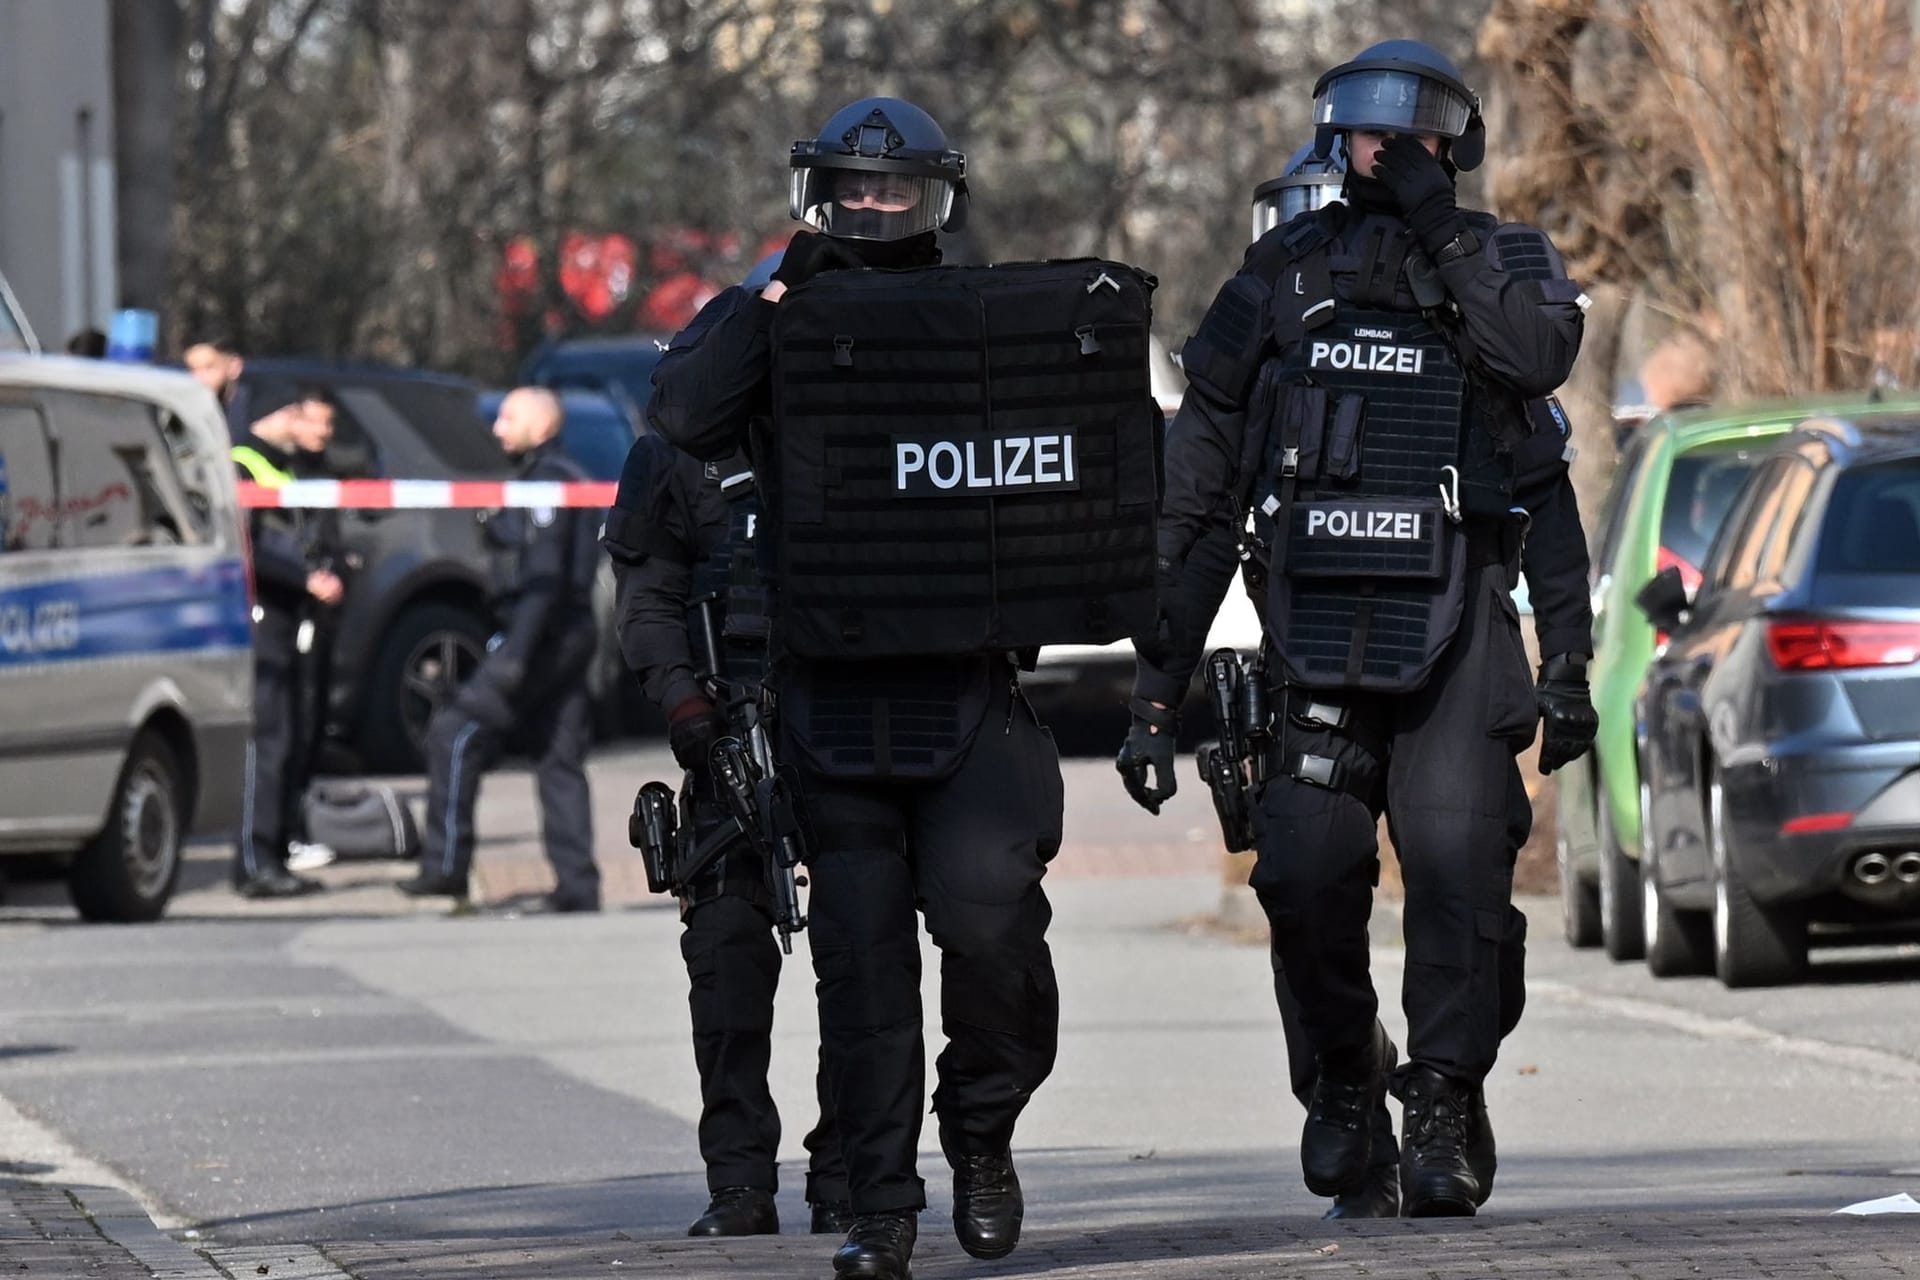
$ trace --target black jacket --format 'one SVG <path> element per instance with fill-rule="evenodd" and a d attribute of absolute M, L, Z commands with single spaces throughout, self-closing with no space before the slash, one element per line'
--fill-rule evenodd
<path fill-rule="evenodd" d="M 492 563 L 491 600 L 504 640 L 497 653 L 523 670 L 539 657 L 541 645 L 567 627 L 591 619 L 592 585 L 597 566 L 597 538 L 602 512 L 584 507 L 503 508 L 486 516 L 484 537 Z M 522 456 L 517 478 L 525 481 L 582 482 L 589 477 L 554 440 Z"/>
<path fill-rule="evenodd" d="M 263 609 L 291 614 L 297 612 L 308 598 L 307 581 L 310 568 L 305 549 L 303 512 L 280 508 L 255 508 L 248 513 L 248 535 L 256 600 Z M 293 454 L 249 433 L 241 441 L 242 446 L 258 451 L 275 469 L 295 475 L 296 461 Z M 236 462 L 236 477 L 244 481 L 255 479 L 252 473 Z"/>
<path fill-rule="evenodd" d="M 1203 654 L 1205 635 L 1236 567 L 1235 499 L 1257 448 L 1250 447 L 1246 386 L 1223 387 L 1203 376 L 1193 376 L 1167 440 L 1160 543 L 1164 624 L 1159 633 L 1137 637 L 1136 695 L 1177 706 Z M 1578 351 L 1584 323 L 1578 287 L 1569 281 L 1543 232 L 1510 223 L 1492 231 L 1478 250 L 1437 269 L 1477 375 L 1523 401 L 1545 396 L 1567 379 Z M 1537 604 L 1543 653 L 1591 652 L 1584 541 L 1562 457 L 1556 474 L 1544 459 L 1521 461 L 1515 504 L 1528 507 L 1534 524 L 1522 558 Z M 1333 238 L 1328 250 L 1335 293 L 1344 298 L 1353 292 L 1358 246 L 1393 216 L 1377 209 L 1338 205 L 1308 217 L 1326 218 Z M 1282 226 L 1249 247 L 1239 273 L 1260 297 L 1285 286 L 1287 228 Z M 1277 355 L 1265 328 L 1250 335 L 1254 362 Z M 1402 280 L 1405 309 L 1417 306 Z M 1557 459 L 1566 445 L 1563 439 L 1550 451 Z M 1485 215 L 1472 215 L 1484 227 L 1493 224 Z"/>
<path fill-rule="evenodd" d="M 638 677 L 648 698 L 668 713 L 702 692 L 689 631 L 688 614 L 696 567 L 713 555 L 730 532 L 729 512 L 716 480 L 707 476 L 707 465 L 650 434 L 635 441 L 624 466 L 614 508 L 609 512 L 603 543 L 612 561 L 616 584 L 616 629 L 626 663 Z"/>

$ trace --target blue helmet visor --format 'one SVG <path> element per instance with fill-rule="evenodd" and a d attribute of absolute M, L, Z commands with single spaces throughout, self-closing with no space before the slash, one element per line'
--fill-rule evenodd
<path fill-rule="evenodd" d="M 1474 108 L 1469 98 L 1439 81 L 1409 71 L 1369 67 L 1333 75 L 1322 84 L 1314 103 L 1314 122 L 1317 127 L 1396 134 L 1403 133 L 1457 139 L 1465 133 Z"/>

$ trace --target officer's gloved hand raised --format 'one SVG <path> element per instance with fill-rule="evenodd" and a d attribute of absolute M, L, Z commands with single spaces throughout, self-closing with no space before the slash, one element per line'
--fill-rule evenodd
<path fill-rule="evenodd" d="M 1586 673 L 1586 658 L 1578 655 L 1562 655 L 1549 658 L 1540 666 L 1536 691 L 1543 724 L 1539 766 L 1542 773 L 1551 773 L 1579 758 L 1590 748 L 1597 734 L 1598 722 Z"/>
<path fill-rule="evenodd" d="M 856 252 L 842 241 L 813 231 L 801 230 L 794 233 L 780 263 L 771 276 L 771 281 L 779 283 L 785 289 L 794 288 L 824 271 L 838 269 L 857 269 L 865 265 Z"/>
<path fill-rule="evenodd" d="M 683 768 L 703 775 L 709 770 L 712 748 L 727 732 L 726 720 L 705 697 L 696 697 L 685 700 L 672 710 L 669 717 L 669 746 L 676 760 Z"/>
<path fill-rule="evenodd" d="M 1156 817 L 1163 803 L 1176 794 L 1175 760 L 1178 721 L 1176 713 L 1170 708 L 1136 697 L 1129 704 L 1133 717 L 1129 733 L 1115 761 L 1130 798 Z M 1149 766 L 1153 774 L 1152 786 L 1147 783 Z"/>
<path fill-rule="evenodd" d="M 1398 134 L 1387 139 L 1378 152 L 1373 176 L 1390 190 L 1415 238 L 1430 252 L 1436 252 L 1458 234 L 1460 227 L 1454 184 L 1443 163 L 1415 136 Z"/>

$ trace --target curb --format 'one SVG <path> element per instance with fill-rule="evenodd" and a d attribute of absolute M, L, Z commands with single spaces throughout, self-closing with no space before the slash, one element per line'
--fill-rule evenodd
<path fill-rule="evenodd" d="M 161 1231 L 134 1198 L 122 1190 L 100 1186 L 77 1186 L 63 1189 L 103 1237 L 132 1256 L 152 1273 L 155 1280 L 228 1280 L 226 1275 L 204 1256 Z"/>

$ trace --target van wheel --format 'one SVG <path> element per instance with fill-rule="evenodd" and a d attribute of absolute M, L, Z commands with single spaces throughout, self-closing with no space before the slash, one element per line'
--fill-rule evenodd
<path fill-rule="evenodd" d="M 360 741 L 364 762 L 373 773 L 416 773 L 424 770 L 426 732 L 433 715 L 478 668 L 490 633 L 485 621 L 472 611 L 442 603 L 426 603 L 407 608 L 391 625 L 371 669 Z"/>
<path fill-rule="evenodd" d="M 1608 797 L 1601 792 L 1597 798 L 1596 830 L 1599 866 L 1599 908 L 1604 949 L 1609 958 L 1617 962 L 1639 960 L 1644 953 L 1641 913 L 1640 869 L 1637 863 L 1626 856 L 1615 834 Z"/>
<path fill-rule="evenodd" d="M 163 913 L 179 876 L 186 810 L 184 777 L 174 749 L 159 734 L 147 729 L 135 738 L 115 788 L 104 828 L 76 858 L 69 879 L 69 894 L 81 917 L 90 921 L 137 922 L 157 920 Z"/>
<path fill-rule="evenodd" d="M 1713 971 L 1710 922 L 1700 913 L 1675 909 L 1659 887 L 1657 838 L 1651 823 L 1651 789 L 1643 774 L 1640 790 L 1642 845 L 1640 872 L 1642 895 L 1642 923 L 1648 972 L 1655 978 L 1701 975 Z"/>
<path fill-rule="evenodd" d="M 1809 972 L 1808 937 L 1805 919 L 1794 907 L 1766 906 L 1754 900 L 1741 880 L 1730 856 L 1722 775 L 1716 763 L 1709 771 L 1708 832 L 1713 859 L 1714 893 L 1712 920 L 1714 971 L 1728 988 L 1783 985 L 1803 980 Z"/>

